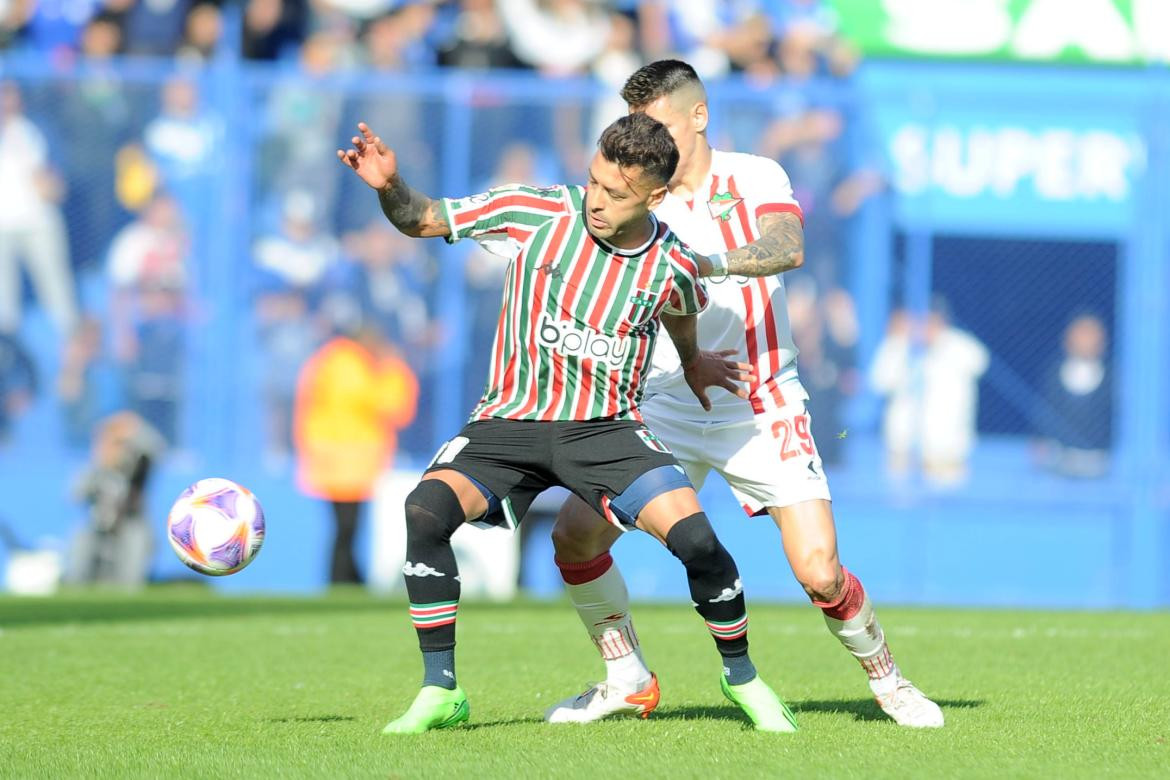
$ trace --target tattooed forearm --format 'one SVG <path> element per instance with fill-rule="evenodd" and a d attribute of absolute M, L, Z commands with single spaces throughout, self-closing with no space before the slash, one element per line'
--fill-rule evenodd
<path fill-rule="evenodd" d="M 727 253 L 727 274 L 754 277 L 770 276 L 800 267 L 804 259 L 804 241 L 802 224 L 799 217 L 794 213 L 783 212 L 766 214 L 759 219 L 760 239 Z"/>
<path fill-rule="evenodd" d="M 435 219 L 435 202 L 430 198 L 414 190 L 399 176 L 395 175 L 387 185 L 378 191 L 379 202 L 386 217 L 404 234 L 415 237 L 442 236 L 449 234 L 449 229 L 444 220 Z"/>
<path fill-rule="evenodd" d="M 662 314 L 661 320 L 678 353 L 681 365 L 685 368 L 696 360 L 699 355 L 697 335 L 697 315 L 674 315 Z"/>

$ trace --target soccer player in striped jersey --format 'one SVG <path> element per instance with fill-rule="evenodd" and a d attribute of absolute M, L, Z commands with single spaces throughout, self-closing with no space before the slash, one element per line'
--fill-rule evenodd
<path fill-rule="evenodd" d="M 691 66 L 674 59 L 646 64 L 629 78 L 621 92 L 632 112 L 645 112 L 667 126 L 680 151 L 680 161 L 663 202 L 654 211 L 684 239 L 715 262 L 708 280 L 712 303 L 698 318 L 699 345 L 703 350 L 733 350 L 753 368 L 749 400 L 713 389 L 708 414 L 698 413 L 688 404 L 678 355 L 664 342 L 655 353 L 642 413 L 647 424 L 675 453 L 698 488 L 712 469 L 723 477 L 749 516 L 769 515 L 778 527 L 789 564 L 814 605 L 821 609 L 830 632 L 858 659 L 880 708 L 901 726 L 942 727 L 942 710 L 903 677 L 890 652 L 873 607 L 857 577 L 839 564 L 834 521 L 826 478 L 811 435 L 804 388 L 799 380 L 781 273 L 803 263 L 802 215 L 785 171 L 772 159 L 711 149 L 705 133 L 708 118 L 705 88 Z M 607 552 L 621 532 L 600 519 L 581 500 L 571 497 L 563 508 L 553 533 L 557 562 L 571 597 L 607 666 L 607 681 L 551 708 L 545 715 L 550 722 L 585 722 L 629 712 L 643 687 L 657 684 L 644 663 L 630 617 L 626 585 Z M 759 726 L 778 719 L 769 696 L 757 702 L 752 690 L 725 678 L 722 688 Z"/>
<path fill-rule="evenodd" d="M 471 238 L 510 259 L 488 382 L 483 396 L 460 434 L 445 444 L 406 501 L 407 559 L 403 572 L 424 663 L 423 687 L 406 712 L 386 726 L 385 733 L 416 733 L 467 721 L 468 699 L 454 678 L 455 623 L 461 585 L 449 538 L 465 521 L 514 527 L 536 495 L 551 485 L 564 485 L 612 524 L 649 531 L 683 562 L 697 610 L 711 628 L 724 665 L 738 674 L 756 676 L 747 653 L 745 601 L 734 561 L 717 540 L 684 471 L 667 448 L 642 423 L 638 408 L 660 320 L 672 338 L 689 387 L 704 405 L 710 384 L 747 396 L 733 380 L 746 377 L 718 355 L 702 356 L 696 348 L 695 316 L 708 300 L 699 279 L 699 259 L 650 211 L 662 201 L 679 155 L 668 130 L 646 114 L 631 114 L 606 128 L 589 168 L 589 188 L 504 186 L 467 198 L 433 200 L 410 189 L 398 173 L 395 155 L 365 124 L 339 158 L 377 191 L 386 218 L 407 235 Z M 657 705 L 657 689 L 651 682 L 626 704 L 647 713 Z"/>

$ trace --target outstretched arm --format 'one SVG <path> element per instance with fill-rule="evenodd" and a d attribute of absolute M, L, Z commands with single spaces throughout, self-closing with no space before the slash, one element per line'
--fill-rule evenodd
<path fill-rule="evenodd" d="M 338 159 L 349 167 L 368 185 L 377 191 L 383 214 L 404 234 L 414 237 L 445 237 L 450 235 L 450 229 L 446 220 L 442 218 L 436 201 L 412 189 L 399 175 L 395 153 L 362 121 L 357 125 L 361 135 L 351 138 L 353 149 L 337 151 Z"/>
<path fill-rule="evenodd" d="M 760 238 L 744 246 L 728 252 L 724 255 L 725 265 L 708 257 L 699 257 L 700 277 L 734 275 L 749 277 L 770 276 L 801 267 L 804 260 L 804 240 L 802 223 L 799 216 L 789 211 L 764 214 L 758 221 Z"/>
<path fill-rule="evenodd" d="M 720 352 L 706 352 L 699 350 L 697 336 L 697 315 L 677 315 L 661 314 L 661 321 L 677 350 L 686 381 L 704 409 L 710 411 L 711 405 L 705 391 L 710 386 L 721 387 L 741 398 L 748 398 L 747 390 L 735 382 L 749 381 L 751 377 L 751 365 L 726 360 L 729 355 L 735 354 L 736 350 L 728 350 Z"/>

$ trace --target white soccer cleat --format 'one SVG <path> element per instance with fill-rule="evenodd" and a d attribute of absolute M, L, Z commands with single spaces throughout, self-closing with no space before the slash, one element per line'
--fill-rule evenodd
<path fill-rule="evenodd" d="M 944 726 L 944 717 L 941 709 L 910 682 L 898 674 L 896 684 L 893 688 L 889 690 L 885 680 L 871 681 L 870 686 L 881 709 L 899 725 L 914 728 L 938 728 Z"/>
<path fill-rule="evenodd" d="M 617 689 L 604 682 L 594 685 L 578 696 L 567 699 L 548 709 L 545 714 L 545 720 L 550 723 L 588 723 L 615 716 L 627 716 L 647 718 L 660 702 L 660 692 L 656 676 L 652 674 L 650 683 L 639 691 L 628 693 Z"/>

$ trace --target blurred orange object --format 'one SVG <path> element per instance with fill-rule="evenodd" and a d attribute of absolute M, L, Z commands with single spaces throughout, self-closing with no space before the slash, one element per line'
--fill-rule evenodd
<path fill-rule="evenodd" d="M 333 501 L 363 501 L 369 498 L 376 479 L 392 462 L 397 446 L 397 433 L 415 418 L 419 383 L 409 366 L 372 331 L 363 331 L 355 338 L 337 337 L 324 344 L 303 366 L 298 381 L 294 414 L 294 435 L 297 454 L 298 486 L 307 494 Z"/>

